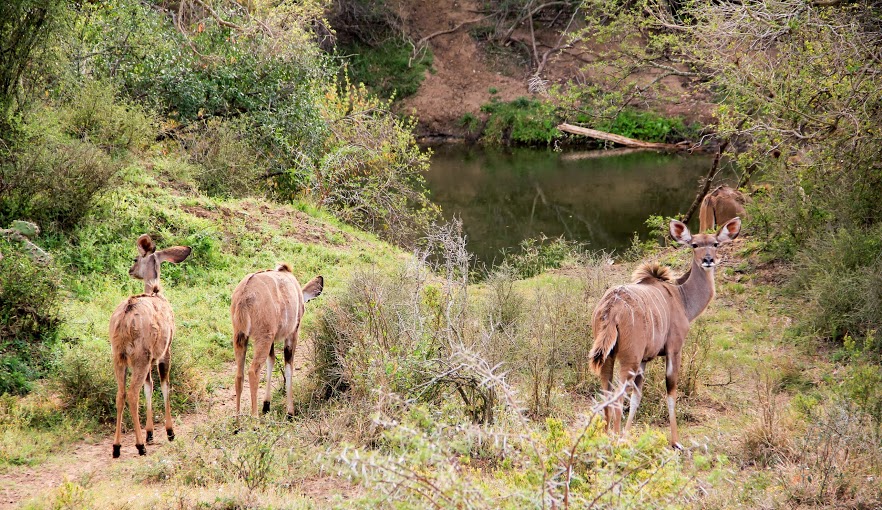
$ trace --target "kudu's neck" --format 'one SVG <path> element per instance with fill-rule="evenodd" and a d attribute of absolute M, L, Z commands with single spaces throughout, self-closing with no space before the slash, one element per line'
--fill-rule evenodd
<path fill-rule="evenodd" d="M 680 294 L 688 320 L 691 322 L 702 313 L 713 298 L 715 293 L 714 276 L 714 269 L 706 270 L 693 259 L 692 265 L 687 279 L 678 286 Z"/>
<path fill-rule="evenodd" d="M 157 277 L 156 279 L 144 280 L 144 294 L 157 294 L 161 291 L 160 286 L 159 280 Z"/>

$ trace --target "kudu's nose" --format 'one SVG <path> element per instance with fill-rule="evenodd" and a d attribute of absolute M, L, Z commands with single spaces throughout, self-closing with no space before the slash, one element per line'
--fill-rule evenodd
<path fill-rule="evenodd" d="M 713 257 L 709 255 L 705 255 L 702 260 L 703 265 L 708 266 L 713 266 L 715 261 Z"/>

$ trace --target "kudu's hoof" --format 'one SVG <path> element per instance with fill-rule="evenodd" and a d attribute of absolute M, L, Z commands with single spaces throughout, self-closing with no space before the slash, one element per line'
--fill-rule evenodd
<path fill-rule="evenodd" d="M 146 455 L 146 450 L 145 445 L 141 444 L 136 444 L 136 447 L 140 456 L 142 456 Z"/>
<path fill-rule="evenodd" d="M 169 442 L 174 441 L 175 437 L 175 433 L 174 433 L 173 429 L 166 429 L 168 440 Z"/>
<path fill-rule="evenodd" d="M 262 413 L 265 414 L 269 412 L 270 408 L 270 402 L 268 401 L 264 401 L 263 404 Z"/>
<path fill-rule="evenodd" d="M 146 434 L 146 444 L 153 444 L 153 431 L 147 431 Z"/>
<path fill-rule="evenodd" d="M 112 454 L 113 458 L 119 458 L 121 453 L 121 445 L 119 444 L 114 444 L 113 447 L 113 452 Z"/>

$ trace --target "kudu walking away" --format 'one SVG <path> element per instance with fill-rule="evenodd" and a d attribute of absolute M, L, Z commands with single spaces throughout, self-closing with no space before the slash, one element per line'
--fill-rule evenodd
<path fill-rule="evenodd" d="M 723 185 L 716 188 L 705 196 L 701 204 L 699 214 L 699 223 L 700 221 L 699 233 L 704 233 L 709 230 L 714 229 L 735 217 L 744 218 L 746 213 L 744 205 L 747 201 L 747 197 L 738 190 Z"/>
<path fill-rule="evenodd" d="M 282 264 L 274 270 L 261 271 L 247 275 L 237 286 L 232 295 L 231 314 L 234 333 L 233 337 L 236 365 L 235 389 L 236 393 L 236 413 L 240 414 L 241 394 L 243 389 L 245 357 L 249 338 L 254 338 L 254 355 L 248 373 L 253 416 L 258 414 L 257 397 L 259 378 L 264 362 L 267 363 L 265 396 L 263 404 L 263 413 L 269 412 L 272 391 L 272 371 L 275 359 L 274 342 L 281 339 L 284 344 L 284 372 L 286 391 L 286 411 L 289 417 L 293 415 L 293 397 L 292 392 L 293 358 L 298 339 L 300 325 L 305 309 L 305 303 L 320 295 L 323 289 L 323 276 L 316 276 L 302 288 L 287 264 Z"/>
<path fill-rule="evenodd" d="M 693 255 L 690 271 L 676 282 L 672 280 L 669 269 L 655 264 L 645 264 L 635 271 L 633 283 L 609 289 L 596 306 L 593 316 L 594 345 L 589 355 L 592 369 L 600 375 L 603 389 L 609 395 L 613 389 L 612 382 L 615 360 L 619 360 L 619 380 L 631 397 L 625 432 L 629 431 L 640 402 L 646 363 L 659 356 L 666 356 L 666 387 L 672 446 L 680 449 L 675 413 L 676 390 L 681 359 L 681 351 L 691 322 L 703 312 L 714 296 L 714 271 L 717 261 L 718 245 L 735 239 L 740 232 L 741 220 L 737 217 L 730 220 L 715 234 L 691 234 L 685 224 L 675 220 L 670 222 L 670 233 L 676 241 L 692 247 Z M 614 403 L 604 409 L 608 427 L 618 433 L 621 429 L 623 394 Z"/>
<path fill-rule="evenodd" d="M 129 271 L 132 277 L 144 280 L 144 293 L 126 298 L 111 315 L 109 331 L 115 375 L 118 387 L 116 398 L 117 413 L 115 437 L 113 447 L 113 458 L 120 457 L 122 416 L 127 399 L 135 431 L 136 446 L 140 455 L 145 455 L 146 451 L 139 420 L 139 391 L 143 385 L 146 403 L 146 443 L 153 443 L 153 421 L 152 404 L 153 384 L 151 369 L 153 363 L 157 363 L 164 403 L 165 425 L 169 441 L 174 439 L 173 425 L 170 412 L 169 393 L 169 377 L 171 353 L 171 344 L 175 331 L 174 317 L 170 304 L 162 294 L 159 282 L 161 262 L 180 263 L 190 255 L 191 247 L 177 246 L 156 252 L 155 244 L 149 235 L 143 234 L 137 241 L 138 255 Z M 126 392 L 126 378 L 128 369 L 132 372 L 128 392 Z"/>

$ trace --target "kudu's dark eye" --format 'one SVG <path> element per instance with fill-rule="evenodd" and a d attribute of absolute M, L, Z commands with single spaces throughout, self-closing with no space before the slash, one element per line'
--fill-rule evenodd
<path fill-rule="evenodd" d="M 718 243 L 715 242 L 713 245 L 714 247 L 718 247 Z"/>
<path fill-rule="evenodd" d="M 699 246 L 697 244 L 693 243 L 692 242 L 691 246 L 694 250 L 695 249 Z"/>

